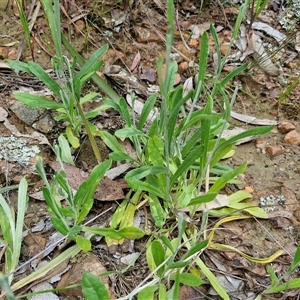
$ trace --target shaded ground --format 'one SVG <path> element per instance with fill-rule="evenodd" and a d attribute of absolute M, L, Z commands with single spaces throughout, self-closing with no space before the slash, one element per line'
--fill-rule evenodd
<path fill-rule="evenodd" d="M 224 224 L 224 229 L 216 233 L 215 242 L 232 245 L 254 257 L 268 257 L 281 248 L 286 252 L 272 264 L 279 277 L 288 267 L 299 240 L 300 162 L 300 146 L 282 142 L 287 133 L 280 133 L 275 127 L 272 132 L 256 140 L 237 146 L 235 156 L 227 161 L 230 166 L 237 166 L 248 160 L 248 167 L 239 185 L 229 185 L 225 191 L 229 194 L 239 189 L 245 189 L 254 195 L 250 202 L 262 206 L 262 198 L 266 199 L 275 196 L 273 200 L 267 203 L 271 218 L 267 220 L 241 220 Z M 86 2 L 78 6 L 65 3 L 62 26 L 65 34 L 69 36 L 71 42 L 86 59 L 97 47 L 109 42 L 110 48 L 104 59 L 105 66 L 101 71 L 122 96 L 126 96 L 128 85 L 118 73 L 112 71 L 112 65 L 118 65 L 138 78 L 141 86 L 136 87 L 144 98 L 144 90 L 156 83 L 155 62 L 165 52 L 164 37 L 167 26 L 164 3 L 155 0 L 153 4 L 136 1 L 132 5 L 124 0 L 122 5 L 107 1 L 105 5 L 100 1 Z M 299 113 L 299 85 L 295 86 L 292 92 L 283 99 L 279 97 L 299 74 L 299 54 L 294 50 L 295 44 L 290 43 L 282 49 L 295 53 L 296 57 L 287 63 L 274 57 L 275 62 L 281 67 L 280 76 L 271 76 L 256 66 L 234 79 L 229 90 L 238 84 L 241 88 L 234 106 L 234 111 L 261 119 L 280 121 L 286 120 L 294 124 L 296 132 L 300 132 Z M 177 5 L 178 16 L 175 37 L 174 51 L 179 68 L 179 82 L 184 83 L 190 77 L 195 75 L 195 68 L 188 63 L 197 59 L 200 38 L 193 38 L 190 25 L 199 25 L 200 30 L 207 30 L 209 23 L 213 23 L 219 30 L 219 37 L 222 48 L 222 53 L 226 52 L 236 14 L 217 3 L 212 4 L 200 10 L 198 1 L 185 1 Z M 18 106 L 12 96 L 12 91 L 20 89 L 31 89 L 45 93 L 45 89 L 37 80 L 22 74 L 17 75 L 6 69 L 0 69 L 0 107 L 9 114 L 0 122 L 0 137 L 10 136 L 12 132 L 6 125 L 4 119 L 15 125 L 20 134 L 31 136 L 34 132 L 43 132 L 52 145 L 64 124 L 50 124 L 54 121 L 50 113 L 44 110 L 38 111 L 35 119 L 31 112 L 24 114 L 25 108 Z M 239 288 L 224 284 L 233 299 L 253 299 L 253 295 L 264 290 L 270 282 L 265 266 L 252 263 L 236 254 L 211 250 L 205 252 L 203 258 L 205 262 L 222 281 L 224 274 L 235 275 Z M 44 202 L 30 198 L 25 222 L 28 230 L 22 253 L 22 260 L 26 261 L 43 249 L 53 232 Z M 17 53 L 16 43 L 22 41 L 23 35 L 18 17 L 10 5 L 1 12 L 0 20 L 3 25 L 0 30 L 2 58 L 15 58 Z M 120 259 L 130 253 L 144 251 L 145 240 L 134 243 L 134 251 L 127 244 L 113 248 L 108 248 L 103 241 L 94 241 L 93 251 L 107 270 L 119 271 L 127 267 Z M 143 253 L 135 265 L 128 270 L 109 276 L 110 291 L 117 297 L 127 295 L 148 273 Z M 27 165 L 21 162 L 10 161 L 5 159 L 0 162 L 2 170 L 0 177 L 2 186 L 18 183 L 23 175 L 27 174 L 27 181 L 35 185 L 29 189 L 31 193 L 37 192 L 42 184 L 34 169 L 34 159 Z M 50 55 L 53 50 L 45 42 L 47 38 L 46 24 L 42 15 L 37 18 L 34 30 L 36 37 L 34 52 L 35 59 L 46 69 L 51 68 Z M 109 210 L 94 223 L 104 227 L 118 205 L 111 201 L 97 201 L 90 217 Z M 77 156 L 77 166 L 86 172 L 97 163 L 91 159 L 91 148 L 84 142 Z M 119 116 L 109 114 L 100 116 L 95 121 L 111 132 L 123 127 L 123 123 Z M 205 284 L 198 289 L 182 288 L 182 299 L 202 298 L 206 295 L 215 299 L 214 292 Z M 30 145 L 39 145 L 43 157 L 47 165 L 55 159 L 50 147 L 40 136 L 34 140 L 24 136 Z M 264 16 L 270 26 L 279 27 L 276 17 L 280 13 L 270 6 Z M 231 121 L 233 127 L 249 128 L 252 126 L 233 119 Z M 215 50 L 212 43 L 210 50 L 210 75 L 214 65 L 213 56 Z M 26 61 L 32 59 L 25 49 L 19 59 Z M 296 298 L 299 291 L 286 292 L 285 297 Z M 14 191 L 9 194 L 10 202 L 15 203 L 17 196 Z M 271 151 L 274 146 L 282 146 L 281 151 L 273 155 Z M 264 39 L 278 46 L 270 37 L 264 35 Z M 139 52 L 141 58 L 135 67 L 134 62 Z M 85 89 L 96 89 L 90 82 Z M 99 144 L 104 155 L 107 149 Z M 55 256 L 61 250 L 57 249 L 51 255 Z M 32 272 L 29 266 L 24 274 Z M 46 170 L 51 174 L 53 171 L 50 167 Z M 15 278 L 22 278 L 24 272 Z M 66 292 L 66 296 L 75 298 Z M 247 60 L 254 60 L 250 55 Z M 73 261 L 73 265 L 81 262 Z"/>

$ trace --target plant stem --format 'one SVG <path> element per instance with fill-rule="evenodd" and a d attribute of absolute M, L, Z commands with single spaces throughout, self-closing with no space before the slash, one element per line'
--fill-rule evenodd
<path fill-rule="evenodd" d="M 98 164 L 103 161 L 102 160 L 101 155 L 98 147 L 97 146 L 95 139 L 90 129 L 87 121 L 84 114 L 80 104 L 78 100 L 77 101 L 77 107 L 83 123 L 90 141 L 95 157 L 97 160 Z"/>

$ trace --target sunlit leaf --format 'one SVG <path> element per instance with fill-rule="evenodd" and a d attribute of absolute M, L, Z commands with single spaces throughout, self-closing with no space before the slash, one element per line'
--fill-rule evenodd
<path fill-rule="evenodd" d="M 77 245 L 81 248 L 80 249 L 86 252 L 90 251 L 91 249 L 91 244 L 90 240 L 87 239 L 79 235 L 76 236 L 76 241 Z"/>
<path fill-rule="evenodd" d="M 180 283 L 189 286 L 200 286 L 202 283 L 202 281 L 200 277 L 190 273 L 179 273 L 178 276 L 174 275 L 171 275 L 171 280 L 179 280 Z"/>
<path fill-rule="evenodd" d="M 90 273 L 89 273 L 84 272 L 82 276 L 82 292 L 86 300 L 94 300 L 98 299 L 105 300 L 110 300 L 110 297 L 108 292 L 103 282 L 96 276 Z"/>

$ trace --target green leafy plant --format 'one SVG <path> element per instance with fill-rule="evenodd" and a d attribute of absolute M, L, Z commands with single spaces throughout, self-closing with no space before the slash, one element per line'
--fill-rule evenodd
<path fill-rule="evenodd" d="M 191 111 L 187 114 L 184 109 L 184 104 L 191 97 L 195 104 L 204 85 L 208 48 L 208 37 L 204 32 L 201 44 L 200 66 L 196 90 L 184 95 L 182 86 L 173 88 L 174 79 L 177 71 L 177 62 L 170 63 L 167 79 L 161 83 L 161 91 L 166 85 L 168 90 L 164 92 L 166 99 L 162 94 L 162 107 L 159 114 L 154 115 L 154 106 L 157 100 L 157 96 L 153 95 L 148 98 L 137 122 L 133 112 L 123 98 L 118 104 L 107 99 L 103 101 L 118 111 L 124 118 L 126 122 L 126 127 L 115 132 L 115 136 L 120 139 L 129 138 L 136 149 L 136 157 L 130 157 L 120 146 L 116 138 L 106 132 L 101 132 L 100 135 L 109 148 L 113 151 L 110 155 L 111 160 L 126 160 L 133 163 L 134 169 L 128 172 L 125 178 L 133 190 L 140 191 L 148 191 L 142 195 L 149 203 L 152 215 L 157 226 L 162 226 L 169 213 L 179 209 L 188 208 L 192 216 L 199 205 L 213 200 L 222 188 L 245 170 L 246 164 L 234 169 L 221 165 L 220 161 L 234 148 L 236 142 L 244 137 L 266 133 L 271 130 L 272 126 L 251 129 L 242 133 L 227 139 L 221 137 L 223 130 L 228 127 L 231 105 L 223 89 L 226 83 L 247 66 L 238 69 L 219 82 L 213 93 L 221 93 L 224 98 L 224 111 L 219 113 L 213 112 L 213 96 L 208 95 L 206 104 L 202 109 Z M 180 114 L 184 115 L 182 120 L 178 122 Z M 161 67 L 162 60 L 158 64 L 158 71 Z M 152 116 L 151 122 L 147 124 L 147 120 Z M 203 195 L 202 188 L 205 184 L 205 190 Z M 215 34 L 213 26 L 211 30 Z M 163 199 L 162 203 L 159 199 Z"/>
<path fill-rule="evenodd" d="M 202 284 L 201 276 L 198 269 L 193 266 L 194 259 L 207 247 L 209 241 L 205 240 L 200 242 L 196 241 L 185 254 L 181 255 L 179 254 L 186 244 L 181 242 L 186 229 L 186 222 L 183 218 L 182 214 L 179 214 L 178 231 L 178 236 L 171 240 L 164 233 L 157 239 L 150 243 L 147 249 L 146 255 L 149 268 L 152 272 L 153 278 L 151 282 L 148 278 L 135 289 L 131 295 L 138 292 L 138 299 L 179 299 L 179 289 L 181 283 L 189 286 L 198 286 Z"/>
<path fill-rule="evenodd" d="M 126 124 L 125 128 L 115 131 L 115 137 L 106 132 L 99 132 L 102 139 L 112 151 L 110 158 L 117 161 L 125 160 L 132 163 L 133 169 L 126 174 L 125 178 L 132 189 L 124 201 L 116 211 L 110 224 L 113 229 L 132 224 L 135 211 L 145 203 L 149 204 L 151 215 L 160 231 L 173 232 L 175 227 L 165 228 L 167 220 L 175 218 L 178 225 L 183 222 L 180 211 L 184 211 L 189 220 L 193 220 L 201 205 L 202 215 L 201 231 L 198 227 L 181 234 L 188 252 L 195 247 L 194 239 L 206 241 L 208 214 L 224 217 L 228 212 L 238 214 L 237 218 L 243 218 L 243 212 L 266 219 L 266 213 L 258 207 L 241 202 L 252 195 L 238 192 L 229 197 L 227 207 L 222 209 L 205 210 L 206 203 L 214 200 L 228 182 L 237 182 L 235 178 L 246 170 L 246 163 L 234 169 L 222 164 L 222 159 L 231 155 L 237 141 L 242 138 L 267 133 L 273 126 L 254 128 L 229 138 L 223 138 L 222 133 L 229 125 L 230 112 L 236 96 L 237 88 L 231 96 L 226 92 L 226 85 L 238 74 L 247 68 L 247 63 L 224 76 L 222 72 L 226 59 L 222 57 L 215 27 L 211 26 L 210 31 L 215 43 L 219 63 L 211 80 L 206 77 L 208 56 L 208 35 L 205 31 L 202 36 L 197 79 L 195 90 L 185 94 L 181 85 L 174 88 L 174 81 L 177 71 L 177 63 L 170 60 L 173 37 L 173 1 L 168 1 L 168 20 L 169 28 L 166 39 L 166 58 L 158 61 L 157 68 L 160 90 L 160 98 L 156 95 L 149 96 L 144 105 L 141 113 L 137 118 L 134 107 L 137 100 L 131 93 L 132 108 L 123 98 L 117 103 L 105 98 L 104 103 L 118 111 L 124 118 Z M 141 300 L 148 291 L 152 296 L 148 299 L 156 299 L 160 293 L 165 294 L 164 285 L 160 285 L 169 273 L 168 265 L 170 261 L 163 254 L 166 250 L 160 240 L 154 240 L 152 244 L 147 246 L 148 258 L 152 256 L 148 261 L 154 280 L 137 288 L 132 292 L 140 294 Z M 207 278 L 219 295 L 225 299 L 229 297 L 216 278 L 199 257 L 193 261 Z M 167 287 L 175 300 L 180 280 L 180 266 L 171 273 L 176 276 L 173 284 Z M 118 139 L 129 139 L 137 152 L 131 156 L 120 146 Z M 236 37 L 247 7 L 245 3 L 241 9 L 233 33 Z M 223 99 L 219 106 L 222 110 L 215 112 L 215 98 Z M 211 235 L 206 243 L 216 248 L 221 246 L 213 243 Z M 192 103 L 190 111 L 186 112 L 185 105 L 190 98 Z M 195 109 L 200 98 L 204 99 L 200 109 Z M 163 63 L 167 66 L 165 77 L 161 72 Z M 161 106 L 158 113 L 155 106 Z"/>
<path fill-rule="evenodd" d="M 0 225 L 3 237 L 1 241 L 5 246 L 5 261 L 4 266 L 3 273 L 0 274 L 0 280 L 2 288 L 2 293 L 7 293 L 8 299 L 14 299 L 9 297 L 13 297 L 10 287 L 13 279 L 13 272 L 18 266 L 21 249 L 22 239 L 22 235 L 24 222 L 24 218 L 28 200 L 27 193 L 27 182 L 23 177 L 18 188 L 18 195 L 17 218 L 15 214 L 14 208 L 8 205 L 5 199 L 2 194 L 6 189 L 0 189 L 0 212 L 1 216 L 0 221 Z"/>
<path fill-rule="evenodd" d="M 84 127 L 92 146 L 96 158 L 100 163 L 101 159 L 101 155 L 94 139 L 94 132 L 97 129 L 88 120 L 97 116 L 99 111 L 106 108 L 101 106 L 89 112 L 84 112 L 83 108 L 83 104 L 96 98 L 99 94 L 92 92 L 82 97 L 82 86 L 87 80 L 91 78 L 98 84 L 100 88 L 115 100 L 119 97 L 95 72 L 101 68 L 103 62 L 99 60 L 108 50 L 108 46 L 105 45 L 100 48 L 85 62 L 81 57 L 61 34 L 60 11 L 59 1 L 57 0 L 52 4 L 52 1 L 41 1 L 47 19 L 54 45 L 56 54 L 52 61 L 53 68 L 56 76 L 52 78 L 40 65 L 34 62 L 25 63 L 8 59 L 8 64 L 14 69 L 28 73 L 38 78 L 53 92 L 54 100 L 50 100 L 44 97 L 20 92 L 14 94 L 15 98 L 23 103 L 27 106 L 33 108 L 40 107 L 57 110 L 58 116 L 54 119 L 68 122 L 65 133 L 70 143 L 74 148 L 78 148 L 80 144 L 79 138 L 83 127 Z M 22 23 L 28 40 L 30 34 L 22 6 L 20 3 L 18 7 L 22 18 Z M 62 45 L 62 40 L 66 47 L 74 58 L 72 62 L 63 54 Z M 77 60 L 81 67 L 80 71 L 76 72 Z"/>
<path fill-rule="evenodd" d="M 51 182 L 48 181 L 44 167 L 42 158 L 38 156 L 36 159 L 36 168 L 45 183 L 45 187 L 43 187 L 43 194 L 51 215 L 51 221 L 55 229 L 70 239 L 75 241 L 82 250 L 87 251 L 91 250 L 91 244 L 90 240 L 91 234 L 95 234 L 105 236 L 110 236 L 115 239 L 128 238 L 141 238 L 144 234 L 142 230 L 138 228 L 128 226 L 120 230 L 116 230 L 111 228 L 92 228 L 87 226 L 83 226 L 82 223 L 92 207 L 94 202 L 93 196 L 99 183 L 106 172 L 111 166 L 111 160 L 107 160 L 96 166 L 91 173 L 85 182 L 80 185 L 75 194 L 68 183 L 67 174 L 64 169 L 62 157 L 67 157 L 69 162 L 70 151 L 66 151 L 62 146 L 68 147 L 68 144 L 61 141 L 60 146 L 55 146 L 57 157 L 61 165 L 61 170 L 55 173 Z M 67 206 L 62 206 L 60 197 L 66 198 Z M 82 233 L 88 233 L 89 237 L 82 236 Z M 62 141 L 65 138 L 61 136 Z"/>
<path fill-rule="evenodd" d="M 298 278 L 289 279 L 285 282 L 283 282 L 284 279 L 292 274 L 298 267 L 300 263 L 300 244 L 298 244 L 298 246 L 293 258 L 293 260 L 291 264 L 285 274 L 278 278 L 274 270 L 270 264 L 267 269 L 270 276 L 272 282 L 271 283 L 270 287 L 265 290 L 262 294 L 258 296 L 255 300 L 259 300 L 262 299 L 263 295 L 283 292 L 287 290 L 292 289 L 300 288 L 300 280 L 299 276 Z"/>
<path fill-rule="evenodd" d="M 78 148 L 80 144 L 79 139 L 83 125 L 91 141 L 93 138 L 92 130 L 95 130 L 94 125 L 86 120 L 96 117 L 99 110 L 104 109 L 100 106 L 92 111 L 84 113 L 82 106 L 85 102 L 90 101 L 96 97 L 98 93 L 92 92 L 81 98 L 81 91 L 83 84 L 101 67 L 102 62 L 97 60 L 107 51 L 107 44 L 96 51 L 77 74 L 75 74 L 76 61 L 71 66 L 67 57 L 63 55 L 61 59 L 55 58 L 53 60 L 57 77 L 61 79 L 59 84 L 45 72 L 38 63 L 30 62 L 26 63 L 10 60 L 8 62 L 12 68 L 27 72 L 39 78 L 53 93 L 56 98 L 61 100 L 61 102 L 50 100 L 44 97 L 22 92 L 18 92 L 14 93 L 14 97 L 29 107 L 33 108 L 42 107 L 55 110 L 59 113 L 55 120 L 67 121 L 68 125 L 65 132 L 69 142 L 74 148 Z M 98 161 L 101 161 L 101 156 L 98 148 L 92 143 L 95 155 Z M 66 72 L 61 72 L 60 68 L 64 67 Z M 65 73 L 68 72 L 68 78 Z"/>

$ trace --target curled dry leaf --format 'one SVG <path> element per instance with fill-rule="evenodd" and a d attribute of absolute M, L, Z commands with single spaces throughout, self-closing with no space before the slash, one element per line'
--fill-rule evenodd
<path fill-rule="evenodd" d="M 135 57 L 130 68 L 130 71 L 132 71 L 137 67 L 140 62 L 141 58 L 140 52 L 138 52 L 135 56 Z"/>
<path fill-rule="evenodd" d="M 259 67 L 268 74 L 272 76 L 275 76 L 279 74 L 279 69 L 274 65 L 269 56 L 266 52 L 263 45 L 262 41 L 258 35 L 253 32 L 248 38 L 249 49 L 253 50 L 257 57 Z"/>
<path fill-rule="evenodd" d="M 277 121 L 266 119 L 259 119 L 255 117 L 247 115 L 237 113 L 233 111 L 231 111 L 231 117 L 233 117 L 233 118 L 246 123 L 248 124 L 257 125 L 261 125 L 265 126 L 272 125 L 277 125 L 278 123 Z"/>
<path fill-rule="evenodd" d="M 124 193 L 121 185 L 117 182 L 107 177 L 103 177 L 99 185 L 96 190 L 94 197 L 96 200 L 105 201 L 112 201 L 117 200 L 124 199 Z M 73 189 L 77 190 L 82 183 L 88 178 L 82 175 L 82 170 L 76 167 L 64 163 L 64 168 L 68 176 L 68 183 Z M 49 163 L 50 167 L 56 171 L 61 170 L 60 163 L 55 161 Z"/>
<path fill-rule="evenodd" d="M 262 22 L 255 22 L 252 24 L 252 28 L 255 30 L 260 30 L 266 32 L 267 34 L 275 39 L 277 40 L 275 41 L 281 42 L 286 39 L 286 35 L 280 32 L 269 25 Z"/>

